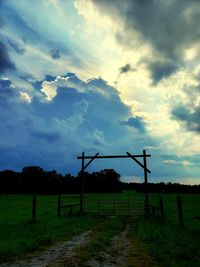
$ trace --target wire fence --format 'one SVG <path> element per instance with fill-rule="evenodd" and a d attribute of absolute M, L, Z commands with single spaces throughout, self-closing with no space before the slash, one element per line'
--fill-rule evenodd
<path fill-rule="evenodd" d="M 31 195 L 9 195 L 7 196 L 2 196 L 0 200 L 0 223 L 9 222 L 7 223 L 25 221 L 31 219 L 37 219 L 41 220 L 46 219 L 52 220 L 51 219 L 65 215 L 69 215 L 78 214 L 80 211 L 80 195 L 60 195 L 60 213 L 58 213 L 58 209 L 59 199 L 58 195 L 39 195 L 35 196 Z M 196 194 L 183 194 L 178 196 L 174 194 L 163 194 L 160 196 L 157 194 L 149 194 L 149 212 L 151 217 L 156 216 L 162 218 L 165 222 L 187 228 L 200 230 L 200 195 Z M 88 194 L 84 196 L 83 209 L 84 213 L 104 215 L 129 215 L 135 217 L 143 215 L 145 210 L 144 201 L 144 194 L 131 192 L 130 193 L 114 195 L 110 194 Z"/>
<path fill-rule="evenodd" d="M 165 223 L 169 223 L 174 225 L 178 225 L 181 227 L 185 227 L 189 229 L 200 230 L 200 195 L 196 194 L 190 195 L 192 194 L 184 194 L 180 195 L 170 194 L 163 194 L 162 196 L 158 197 L 157 195 L 153 194 L 150 197 L 149 213 L 150 217 L 155 216 L 160 216 Z"/>
<path fill-rule="evenodd" d="M 84 212 L 89 213 L 96 213 L 100 215 L 121 215 L 138 216 L 143 214 L 144 212 L 144 201 L 136 200 L 133 198 L 123 199 L 97 198 L 84 198 Z"/>

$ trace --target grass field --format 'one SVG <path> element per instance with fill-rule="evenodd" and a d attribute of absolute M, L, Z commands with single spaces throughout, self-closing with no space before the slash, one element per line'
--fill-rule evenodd
<path fill-rule="evenodd" d="M 141 219 L 139 223 L 139 227 L 138 231 L 140 238 L 145 244 L 148 251 L 151 255 L 157 259 L 161 266 L 170 267 L 187 267 L 200 266 L 200 246 L 199 242 L 200 238 L 200 195 L 179 195 L 181 196 L 183 211 L 183 218 L 184 226 L 180 228 L 176 203 L 176 194 L 162 195 L 164 205 L 165 215 L 164 221 L 160 220 L 159 216 L 152 217 L 148 220 Z M 150 194 L 150 202 L 153 204 L 158 204 L 159 196 L 155 194 Z"/>
<path fill-rule="evenodd" d="M 37 205 L 36 222 L 32 221 L 31 215 L 32 207 L 32 195 L 9 195 L 6 197 L 2 196 L 0 200 L 0 262 L 13 259 L 17 257 L 24 257 L 29 253 L 33 254 L 35 250 L 41 251 L 46 247 L 59 241 L 69 239 L 76 234 L 92 228 L 103 221 L 103 229 L 109 229 L 109 225 L 112 225 L 113 231 L 104 231 L 100 233 L 97 240 L 94 247 L 98 248 L 100 245 L 104 246 L 108 245 L 108 239 L 117 231 L 123 227 L 126 221 L 134 220 L 132 216 L 128 218 L 126 217 L 117 219 L 115 216 L 112 222 L 104 216 L 93 214 L 87 214 L 83 216 L 78 215 L 70 217 L 62 215 L 60 219 L 57 218 L 57 196 L 53 196 L 41 195 L 37 196 Z M 146 249 L 149 253 L 157 259 L 161 266 L 189 266 L 200 266 L 200 249 L 199 245 L 200 231 L 200 210 L 199 206 L 200 200 L 200 195 L 182 195 L 184 227 L 180 228 L 177 214 L 176 201 L 176 195 L 163 195 L 163 199 L 165 212 L 165 220 L 161 221 L 159 215 L 146 220 L 142 217 L 137 217 L 138 225 L 138 234 Z M 105 194 L 99 195 L 95 194 L 86 195 L 86 198 L 117 199 L 135 199 L 135 203 L 144 201 L 144 195 L 129 191 L 119 194 Z M 79 200 L 79 196 L 68 196 L 62 196 L 62 203 L 72 203 Z M 154 194 L 150 194 L 149 199 L 152 204 L 157 204 L 160 195 Z M 94 253 L 93 248 L 92 250 L 87 253 Z M 76 212 L 78 212 L 78 207 L 76 207 Z M 117 225 L 115 229 L 113 225 Z"/>

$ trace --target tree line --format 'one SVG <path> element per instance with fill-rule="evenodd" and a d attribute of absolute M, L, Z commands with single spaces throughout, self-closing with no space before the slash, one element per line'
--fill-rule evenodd
<path fill-rule="evenodd" d="M 0 194 L 17 193 L 30 193 L 53 194 L 61 193 L 64 194 L 75 194 L 80 193 L 81 189 L 81 172 L 76 176 L 72 176 L 70 173 L 63 175 L 54 170 L 50 171 L 46 171 L 38 166 L 29 166 L 23 168 L 21 172 L 9 170 L 0 171 Z M 90 172 L 84 172 L 84 186 L 83 191 L 86 193 L 114 193 L 120 192 L 123 190 L 133 190 L 141 193 L 145 192 L 145 183 L 125 183 L 120 181 L 120 175 L 113 169 L 105 169 L 98 172 L 88 173 Z M 177 183 L 167 183 L 162 182 L 158 183 L 148 183 L 148 193 L 193 193 L 200 194 L 200 185 L 185 185 Z"/>
<path fill-rule="evenodd" d="M 10 170 L 5 170 L 0 172 L 0 194 L 17 193 L 39 193 L 43 194 L 72 193 L 80 193 L 81 187 L 81 172 L 77 176 L 73 176 L 69 173 L 65 175 L 58 173 L 54 170 L 50 171 L 46 171 L 38 166 L 29 166 L 23 168 L 21 172 L 18 172 Z M 96 193 L 107 192 L 121 192 L 121 187 L 120 176 L 115 170 L 111 169 L 105 169 L 98 172 L 89 173 L 84 171 L 84 192 L 88 193 L 92 192 Z"/>
<path fill-rule="evenodd" d="M 162 182 L 158 183 L 148 183 L 148 192 L 151 193 L 175 193 L 196 194 L 200 194 L 200 184 L 198 185 L 188 185 L 177 183 L 173 183 L 169 182 L 167 183 Z M 122 185 L 122 189 L 125 190 L 133 190 L 139 193 L 144 193 L 145 191 L 145 184 L 143 183 L 123 183 Z"/>

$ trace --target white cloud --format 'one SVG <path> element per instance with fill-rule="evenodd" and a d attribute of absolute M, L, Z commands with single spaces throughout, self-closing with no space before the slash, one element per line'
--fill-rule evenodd
<path fill-rule="evenodd" d="M 22 100 L 23 101 L 29 103 L 31 103 L 32 98 L 28 93 L 24 92 L 20 92 L 20 97 Z"/>
<path fill-rule="evenodd" d="M 57 88 L 50 82 L 45 82 L 47 81 L 43 82 L 41 91 L 45 94 L 47 100 L 50 101 L 56 96 L 57 92 L 56 93 Z"/>

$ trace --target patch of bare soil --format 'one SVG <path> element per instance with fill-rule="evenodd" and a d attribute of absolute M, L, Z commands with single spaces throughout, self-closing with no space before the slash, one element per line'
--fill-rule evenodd
<path fill-rule="evenodd" d="M 111 243 L 111 247 L 110 247 L 108 252 L 106 252 L 104 251 L 99 253 L 99 255 L 93 259 L 89 260 L 86 264 L 86 266 L 91 267 L 118 267 L 118 266 L 122 267 L 126 256 L 129 243 L 128 239 L 126 237 L 129 229 L 129 225 L 127 225 L 125 229 L 118 235 L 113 238 Z"/>
<path fill-rule="evenodd" d="M 111 243 L 111 247 L 105 252 L 100 252 L 95 258 L 91 259 L 87 262 L 85 266 L 92 267 L 158 267 L 158 266 L 154 259 L 146 253 L 145 249 L 143 245 L 139 239 L 137 235 L 136 226 L 135 222 L 129 225 L 129 223 L 124 230 L 118 235 L 113 238 Z"/>
<path fill-rule="evenodd" d="M 64 242 L 56 245 L 52 247 L 42 255 L 40 256 L 35 257 L 28 262 L 29 261 L 22 261 L 22 260 L 12 263 L 6 263 L 0 264 L 0 267 L 59 267 L 63 266 L 70 267 L 78 267 L 79 265 L 78 251 L 89 242 L 91 233 L 91 231 L 87 231 L 76 236 L 72 239 L 69 241 Z"/>

